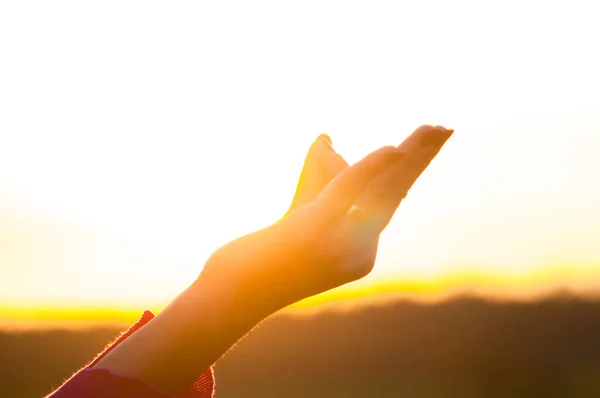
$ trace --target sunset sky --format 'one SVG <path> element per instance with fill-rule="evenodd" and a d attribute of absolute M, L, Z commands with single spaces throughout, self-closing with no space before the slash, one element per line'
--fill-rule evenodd
<path fill-rule="evenodd" d="M 163 305 L 196 277 L 209 253 L 227 241 L 278 220 L 289 205 L 306 151 L 318 134 L 329 133 L 336 149 L 351 163 L 382 145 L 398 144 L 420 124 L 440 124 L 457 131 L 412 190 L 383 236 L 375 272 L 349 289 L 436 291 L 445 287 L 468 285 L 508 295 L 564 286 L 585 293 L 600 287 L 600 58 L 596 49 L 600 31 L 593 2 L 506 1 L 492 6 L 482 2 L 369 2 L 365 7 L 352 2 L 251 2 L 185 3 L 104 1 L 100 3 L 19 1 L 0 4 L 0 318 L 25 318 L 23 308 L 140 308 Z"/>

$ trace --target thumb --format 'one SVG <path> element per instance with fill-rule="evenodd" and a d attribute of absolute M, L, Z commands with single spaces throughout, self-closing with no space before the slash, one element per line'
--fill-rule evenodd
<path fill-rule="evenodd" d="M 293 200 L 288 213 L 300 206 L 313 201 L 330 181 L 343 170 L 348 167 L 348 163 L 333 149 L 330 138 L 325 134 L 321 134 L 313 143 L 309 149 L 301 173 Z"/>

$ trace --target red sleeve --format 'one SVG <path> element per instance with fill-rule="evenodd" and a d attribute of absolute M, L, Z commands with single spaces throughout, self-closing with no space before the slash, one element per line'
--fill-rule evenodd
<path fill-rule="evenodd" d="M 104 398 L 108 397 L 119 398 L 174 398 L 173 395 L 161 391 L 141 380 L 128 377 L 114 373 L 106 369 L 90 368 L 115 347 L 153 318 L 155 314 L 146 310 L 139 321 L 123 334 L 88 365 L 74 375 L 58 389 L 46 398 Z M 214 380 L 211 368 L 202 374 L 184 395 L 183 398 L 211 398 L 213 394 Z"/>

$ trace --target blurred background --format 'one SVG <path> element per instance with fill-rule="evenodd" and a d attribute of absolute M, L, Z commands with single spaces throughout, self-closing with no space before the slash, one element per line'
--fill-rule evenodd
<path fill-rule="evenodd" d="M 264 323 L 217 365 L 217 396 L 431 397 L 464 396 L 597 396 L 600 390 L 600 301 L 600 159 L 600 60 L 595 49 L 600 32 L 593 1 L 508 1 L 493 5 L 472 1 L 358 2 L 310 1 L 294 4 L 271 1 L 168 4 L 136 1 L 74 2 L 9 1 L 0 3 L 0 348 L 0 395 L 14 397 L 42 396 L 80 367 L 147 308 L 159 311 L 198 275 L 206 258 L 221 244 L 279 219 L 291 200 L 306 150 L 321 132 L 332 136 L 334 148 L 351 163 L 380 146 L 398 144 L 420 124 L 441 124 L 457 132 L 413 188 L 383 236 L 375 270 L 364 280 L 302 302 Z"/>

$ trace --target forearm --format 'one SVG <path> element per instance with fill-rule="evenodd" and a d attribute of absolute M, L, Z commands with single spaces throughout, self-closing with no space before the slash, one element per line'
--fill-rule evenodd
<path fill-rule="evenodd" d="M 162 390 L 181 395 L 195 379 L 259 322 L 279 309 L 297 301 L 355 280 L 369 273 L 374 265 L 379 235 L 414 181 L 453 132 L 442 128 L 425 126 L 411 134 L 410 141 L 416 143 L 410 151 L 411 159 L 406 160 L 406 154 L 393 147 L 383 147 L 346 169 L 335 178 L 329 176 L 323 181 L 332 181 L 312 194 L 318 194 L 312 201 L 299 206 L 284 219 L 265 229 L 249 234 L 218 249 L 207 262 L 200 277 L 158 316 L 99 361 L 97 365 L 131 377 L 142 379 Z M 358 211 L 348 212 L 356 201 L 362 206 Z"/>
<path fill-rule="evenodd" d="M 243 294 L 235 285 L 222 286 L 201 275 L 196 282 L 182 293 L 161 313 L 144 327 L 130 337 L 95 365 L 96 368 L 105 368 L 124 375 L 141 379 L 162 390 L 178 395 L 183 394 L 202 372 L 208 368 L 242 337 L 263 319 L 276 310 L 272 307 L 263 305 L 251 299 L 244 299 Z"/>

